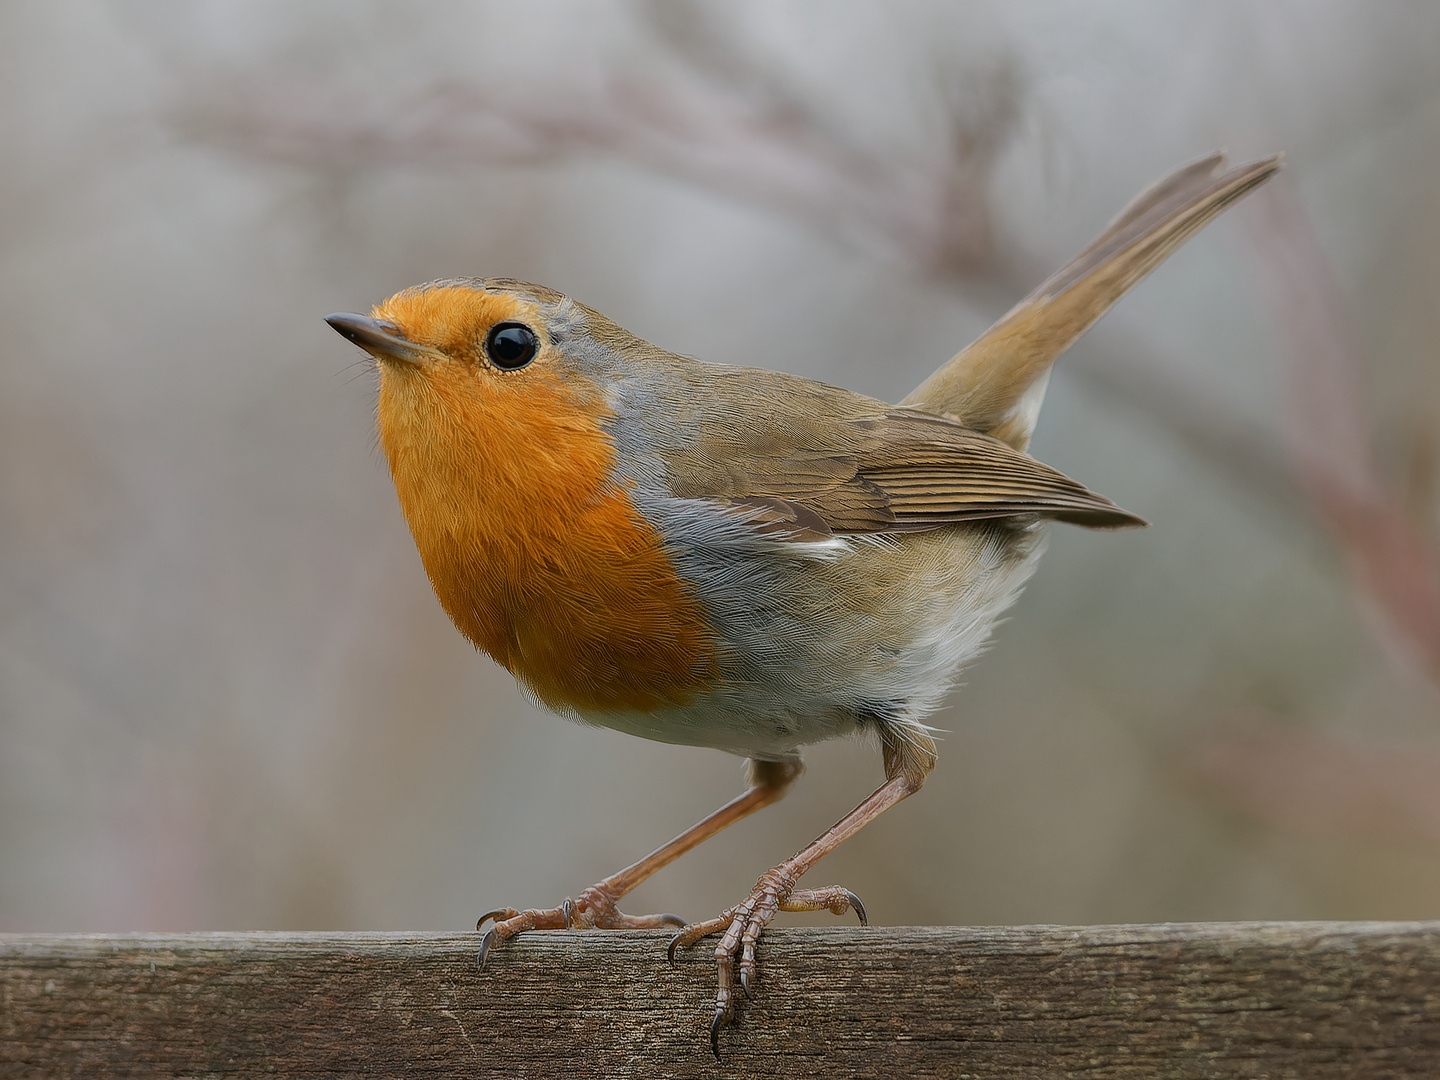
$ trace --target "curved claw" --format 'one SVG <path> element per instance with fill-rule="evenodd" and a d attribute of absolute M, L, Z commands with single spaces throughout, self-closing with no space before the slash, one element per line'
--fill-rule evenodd
<path fill-rule="evenodd" d="M 518 913 L 514 909 L 508 908 L 501 908 L 487 912 L 478 919 L 476 925 L 476 930 L 479 931 L 487 921 L 494 920 L 498 922 L 503 919 L 512 917 Z"/>
<path fill-rule="evenodd" d="M 672 925 L 682 927 L 688 925 L 686 920 L 674 913 L 663 913 L 656 916 L 656 918 L 661 924 Z"/>
<path fill-rule="evenodd" d="M 483 936 L 477 955 L 477 971 L 483 971 L 489 955 L 495 943 L 496 932 L 493 927 Z"/>
<path fill-rule="evenodd" d="M 852 908 L 858 916 L 859 921 L 862 926 L 868 926 L 868 919 L 864 905 L 854 893 L 846 889 L 846 894 Z"/>
<path fill-rule="evenodd" d="M 719 1034 L 725 1023 L 725 1015 L 723 1011 L 717 1011 L 710 1028 L 710 1037 L 711 1047 L 717 1063 L 720 1061 L 719 1042 Z"/>
<path fill-rule="evenodd" d="M 672 967 L 675 962 L 675 956 L 676 950 L 685 936 L 683 929 L 681 932 L 672 937 L 667 949 L 667 959 Z"/>

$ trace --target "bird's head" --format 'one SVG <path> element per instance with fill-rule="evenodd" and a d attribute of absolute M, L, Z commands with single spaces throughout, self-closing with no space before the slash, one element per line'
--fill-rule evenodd
<path fill-rule="evenodd" d="M 334 314 L 326 322 L 377 360 L 380 378 L 377 424 L 379 439 L 404 500 L 407 486 L 459 470 L 466 485 L 506 495 L 514 512 L 524 514 L 519 504 L 543 490 L 549 498 L 586 497 L 603 478 L 612 454 L 601 427 L 610 412 L 605 391 L 619 361 L 641 342 L 599 315 L 551 289 L 506 279 L 462 279 L 439 281 L 405 290 L 376 305 L 369 315 Z"/>

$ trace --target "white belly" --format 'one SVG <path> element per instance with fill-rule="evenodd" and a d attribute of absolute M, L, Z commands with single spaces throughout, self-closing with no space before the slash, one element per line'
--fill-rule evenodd
<path fill-rule="evenodd" d="M 647 712 L 595 712 L 582 715 L 583 720 L 658 741 L 712 747 L 748 757 L 782 759 L 803 745 L 855 732 L 871 720 L 924 730 L 924 719 L 938 707 L 965 664 L 983 650 L 995 620 L 1015 601 L 1044 547 L 1044 526 L 980 523 L 898 535 L 836 539 L 822 544 L 793 544 L 766 537 L 721 537 L 719 543 L 676 550 L 682 577 L 711 583 L 699 592 L 721 644 L 720 675 L 714 688 L 684 705 Z"/>

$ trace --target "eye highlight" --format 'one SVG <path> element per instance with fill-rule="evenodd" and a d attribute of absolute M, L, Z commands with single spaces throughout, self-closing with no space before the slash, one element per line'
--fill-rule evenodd
<path fill-rule="evenodd" d="M 485 352 L 491 363 L 504 370 L 518 370 L 531 362 L 538 351 L 539 343 L 537 336 L 528 326 L 517 322 L 503 322 L 492 327 L 485 340 Z"/>

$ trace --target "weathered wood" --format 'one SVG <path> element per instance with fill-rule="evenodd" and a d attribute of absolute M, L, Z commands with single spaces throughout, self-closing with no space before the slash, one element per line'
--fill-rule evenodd
<path fill-rule="evenodd" d="M 360 934 L 0 935 L 0 1076 L 462 1075 L 548 1078 L 767 1075 L 795 1077 L 1384 1077 L 1440 1077 L 1440 922 L 1211 924 L 1074 928 L 772 929 L 762 943 L 762 984 L 722 1043 L 724 1062 L 716 1066 L 706 1040 L 715 978 L 707 949 L 666 965 L 664 932 L 534 933 L 506 944 L 483 974 L 474 971 L 475 935 Z"/>

